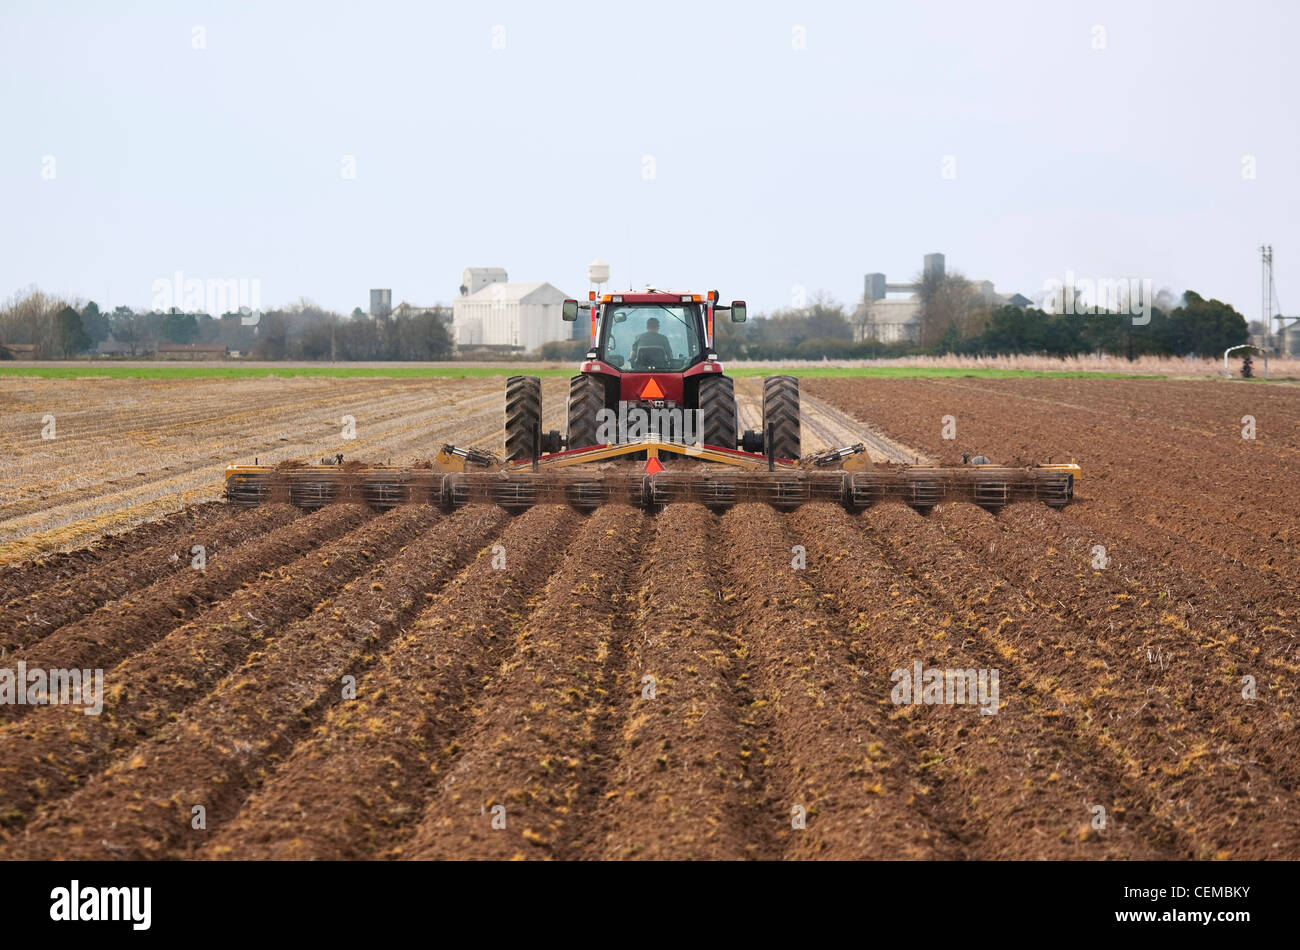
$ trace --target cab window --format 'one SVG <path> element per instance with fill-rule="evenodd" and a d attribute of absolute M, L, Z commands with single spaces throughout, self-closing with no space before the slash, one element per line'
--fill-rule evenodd
<path fill-rule="evenodd" d="M 684 369 L 697 360 L 701 352 L 698 330 L 699 324 L 698 306 L 690 305 L 673 306 L 647 305 L 615 305 L 606 311 L 605 361 L 627 371 L 664 371 Z"/>

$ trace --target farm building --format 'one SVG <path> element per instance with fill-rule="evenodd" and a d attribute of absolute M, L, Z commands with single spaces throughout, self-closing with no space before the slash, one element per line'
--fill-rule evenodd
<path fill-rule="evenodd" d="M 373 317 L 386 317 L 390 315 L 392 310 L 391 300 L 392 296 L 391 288 L 370 289 L 370 305 L 369 314 Z"/>
<path fill-rule="evenodd" d="M 453 304 L 453 327 L 455 342 L 462 347 L 480 346 L 532 351 L 548 342 L 569 339 L 572 328 L 561 320 L 562 303 L 568 295 L 547 282 L 512 283 L 507 281 L 505 270 L 500 268 L 470 268 L 465 271 L 461 294 Z"/>
<path fill-rule="evenodd" d="M 38 344 L 27 344 L 5 343 L 0 342 L 0 359 L 9 360 L 31 360 L 40 358 L 40 348 Z"/>
<path fill-rule="evenodd" d="M 202 360 L 223 359 L 228 356 L 228 348 L 221 344 L 159 344 L 156 349 L 156 356 L 160 359 L 187 360 Z"/>
<path fill-rule="evenodd" d="M 904 343 L 917 344 L 920 340 L 920 300 L 918 294 L 904 299 L 880 299 L 868 303 L 865 321 L 860 324 L 860 339 L 873 339 L 881 343 Z"/>
<path fill-rule="evenodd" d="M 1291 318 L 1290 324 L 1281 324 L 1278 336 L 1279 352 L 1284 355 L 1293 357 L 1300 356 L 1300 318 Z"/>

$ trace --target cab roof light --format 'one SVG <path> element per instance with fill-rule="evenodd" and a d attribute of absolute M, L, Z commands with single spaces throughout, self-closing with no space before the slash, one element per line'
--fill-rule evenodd
<path fill-rule="evenodd" d="M 595 290 L 589 291 L 589 301 L 594 302 L 598 299 L 596 293 Z"/>
<path fill-rule="evenodd" d="M 624 299 L 623 295 L 612 295 L 609 299 L 614 303 L 620 304 L 624 302 Z"/>
<path fill-rule="evenodd" d="M 681 302 L 692 302 L 693 300 L 693 295 L 686 294 L 681 296 Z M 695 299 L 699 298 L 694 298 Z"/>

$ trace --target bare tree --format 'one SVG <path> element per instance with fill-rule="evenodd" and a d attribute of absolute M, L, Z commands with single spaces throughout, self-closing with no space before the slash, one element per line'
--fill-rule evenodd
<path fill-rule="evenodd" d="M 66 305 L 63 300 L 45 293 L 33 285 L 6 301 L 0 312 L 0 340 L 11 343 L 37 344 L 45 354 L 52 353 L 56 350 L 55 315 Z"/>
<path fill-rule="evenodd" d="M 944 274 L 932 273 L 918 275 L 915 282 L 920 285 L 920 345 L 926 347 L 937 346 L 941 341 L 954 338 L 965 339 L 979 332 L 987 318 L 988 306 L 972 283 L 956 271 Z"/>

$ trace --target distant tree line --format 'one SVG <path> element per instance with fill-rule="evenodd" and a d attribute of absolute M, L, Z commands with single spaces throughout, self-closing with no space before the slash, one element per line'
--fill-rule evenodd
<path fill-rule="evenodd" d="M 1150 308 L 1148 323 L 1135 324 L 1133 314 L 1108 312 L 1081 314 L 1050 313 L 1038 308 L 1002 304 L 992 307 L 959 275 L 950 274 L 936 280 L 917 279 L 921 285 L 916 342 L 880 342 L 872 337 L 868 308 L 862 304 L 851 315 L 838 303 L 819 297 L 803 308 L 781 311 L 737 325 L 722 319 L 715 324 L 716 344 L 724 357 L 758 360 L 799 359 L 863 359 L 910 355 L 944 355 L 1042 354 L 1061 357 L 1098 353 L 1130 358 L 1146 355 L 1218 357 L 1227 347 L 1250 342 L 1246 319 L 1228 304 L 1187 291 L 1177 303 L 1167 292 L 1157 296 Z"/>
<path fill-rule="evenodd" d="M 358 308 L 349 317 L 329 311 L 304 300 L 293 306 L 263 312 L 253 324 L 248 316 L 230 312 L 217 317 L 204 313 L 187 313 L 180 310 L 136 312 L 124 305 L 104 314 L 96 303 L 67 302 L 33 289 L 0 306 L 0 343 L 37 345 L 43 358 L 63 359 L 81 356 L 103 347 L 113 355 L 144 356 L 154 352 L 159 344 L 216 344 L 250 358 L 268 360 L 427 361 L 450 359 L 454 348 L 449 329 L 450 311 L 447 307 L 371 319 Z"/>
<path fill-rule="evenodd" d="M 383 361 L 438 361 L 452 358 L 454 346 L 449 330 L 450 310 L 445 308 L 384 317 L 369 317 L 357 308 L 349 318 L 304 303 L 295 308 L 269 311 L 263 314 L 254 332 L 253 343 L 247 352 L 254 359 L 277 360 Z M 244 332 L 255 329 L 243 326 Z"/>
<path fill-rule="evenodd" d="M 1151 303 L 1149 323 L 1135 325 L 1130 313 L 1065 314 L 1008 305 L 993 306 L 957 273 L 933 279 L 921 277 L 918 340 L 884 343 L 871 337 L 870 311 L 864 303 L 849 314 L 844 306 L 820 294 L 805 306 L 781 310 L 734 325 L 722 314 L 715 324 L 716 345 L 723 358 L 756 360 L 877 358 L 916 354 L 1042 354 L 1062 357 L 1098 352 L 1132 358 L 1145 355 L 1216 356 L 1228 347 L 1250 341 L 1246 320 L 1228 304 L 1187 291 L 1178 302 L 1164 292 Z M 218 344 L 255 360 L 426 361 L 452 359 L 455 350 L 449 330 L 451 310 L 444 308 L 373 318 L 356 309 L 347 317 L 306 302 L 264 313 L 253 326 L 239 313 L 231 313 L 137 312 L 123 306 L 104 314 L 95 302 L 66 302 L 33 289 L 0 307 L 0 343 L 36 344 L 44 358 L 67 358 L 86 354 L 108 341 L 116 355 L 144 356 L 161 344 Z M 548 343 L 537 354 L 546 360 L 575 361 L 586 351 L 585 339 Z"/>
<path fill-rule="evenodd" d="M 1039 353 L 1054 356 L 1071 356 L 1089 353 L 1103 353 L 1131 358 L 1145 355 L 1218 357 L 1226 348 L 1249 342 L 1249 331 L 1244 317 L 1227 304 L 1186 291 L 1179 305 L 1167 310 L 1157 305 L 1151 308 L 1149 323 L 1134 326 L 1134 317 L 1129 313 L 1064 314 L 1048 313 L 1038 309 L 1003 306 L 991 311 L 982 331 L 966 339 L 945 340 L 939 351 L 966 354 L 998 354 Z"/>

